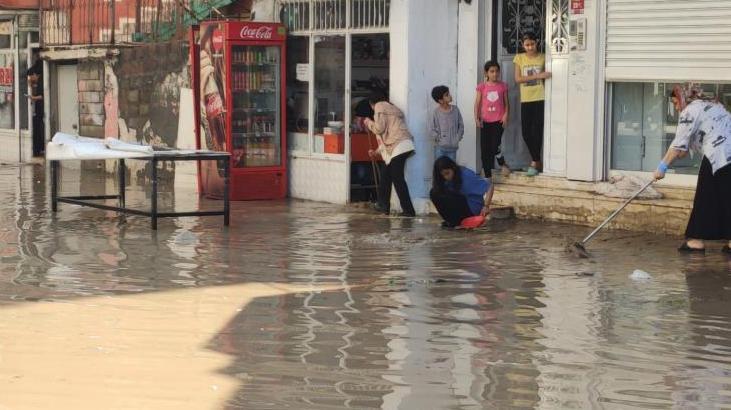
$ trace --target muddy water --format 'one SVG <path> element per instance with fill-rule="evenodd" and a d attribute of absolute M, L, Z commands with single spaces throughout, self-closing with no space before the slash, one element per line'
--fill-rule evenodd
<path fill-rule="evenodd" d="M 220 218 L 164 220 L 154 234 L 145 219 L 132 216 L 123 221 L 111 213 L 62 204 L 59 215 L 50 215 L 43 167 L 1 167 L 0 174 L 0 407 L 22 408 L 439 409 L 532 408 L 731 408 L 731 262 L 715 248 L 706 257 L 677 255 L 673 249 L 678 239 L 618 232 L 601 235 L 590 247 L 594 257 L 583 261 L 564 253 L 564 245 L 586 233 L 586 228 L 524 221 L 497 221 L 481 232 L 442 231 L 434 218 L 401 219 L 376 216 L 364 211 L 304 201 L 234 203 L 231 229 L 222 230 Z M 188 192 L 165 196 L 164 206 L 178 208 L 215 206 Z M 94 190 L 100 181 L 88 176 L 79 187 L 72 172 L 64 174 L 67 190 Z M 144 193 L 132 190 L 128 202 L 144 207 Z M 628 276 L 637 268 L 649 273 L 652 278 L 638 282 Z"/>

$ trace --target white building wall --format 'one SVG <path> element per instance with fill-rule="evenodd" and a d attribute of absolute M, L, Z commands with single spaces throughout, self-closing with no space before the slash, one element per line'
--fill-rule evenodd
<path fill-rule="evenodd" d="M 437 106 L 431 97 L 431 89 L 439 84 L 449 86 L 458 102 L 462 97 L 456 83 L 458 23 L 457 10 L 459 6 L 456 1 L 432 0 L 393 0 L 391 5 L 390 29 L 391 37 L 390 86 L 390 101 L 404 111 L 409 129 L 413 136 L 417 153 L 407 161 L 406 177 L 413 202 L 417 213 L 427 213 L 429 203 L 428 195 L 431 184 L 431 169 L 434 157 L 434 142 L 427 137 L 427 121 L 429 113 Z M 397 209 L 398 200 L 392 199 L 393 209 Z"/>
<path fill-rule="evenodd" d="M 279 21 L 278 16 L 275 12 L 275 0 L 254 0 L 252 4 L 252 17 L 253 21 L 264 22 L 268 22 Z"/>
<path fill-rule="evenodd" d="M 571 17 L 572 21 L 585 18 L 587 26 L 586 41 L 586 50 L 571 50 L 569 55 L 568 92 L 566 142 L 566 179 L 586 181 L 598 181 L 604 177 L 604 105 L 605 98 L 603 44 L 604 34 L 603 24 L 605 0 L 586 1 L 584 14 Z M 550 130 L 552 134 L 561 132 L 560 128 Z"/>
<path fill-rule="evenodd" d="M 479 135 L 473 109 L 476 85 L 483 79 L 483 66 L 489 55 L 490 35 L 490 3 L 483 1 L 473 1 L 472 4 L 459 3 L 458 18 L 458 49 L 457 86 L 455 102 L 461 110 L 465 124 L 465 134 L 458 153 L 458 163 L 474 170 L 481 169 Z"/>
<path fill-rule="evenodd" d="M 342 160 L 309 157 L 299 158 L 295 155 L 290 155 L 288 167 L 289 185 L 289 197 L 338 204 L 346 204 L 349 194 L 348 190 L 349 184 L 343 183 L 347 176 Z"/>
<path fill-rule="evenodd" d="M 5 163 L 16 163 L 29 162 L 32 158 L 32 139 L 28 130 L 21 130 L 21 136 L 18 135 L 18 131 L 12 130 L 0 130 L 0 146 L 4 147 L 4 149 L 0 150 L 0 162 Z"/>

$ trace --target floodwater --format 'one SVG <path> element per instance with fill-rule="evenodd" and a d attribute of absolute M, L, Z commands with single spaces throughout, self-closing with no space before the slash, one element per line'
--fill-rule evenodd
<path fill-rule="evenodd" d="M 55 217 L 51 215 L 43 166 L 0 166 L 0 408 L 257 409 L 422 409 L 596 408 L 703 409 L 731 407 L 731 261 L 720 254 L 718 243 L 705 257 L 677 255 L 677 238 L 619 232 L 603 233 L 589 246 L 594 258 L 580 260 L 563 251 L 566 244 L 585 235 L 587 228 L 529 221 L 501 220 L 480 231 L 443 231 L 435 218 L 398 219 L 378 216 L 359 209 L 296 201 L 234 203 L 230 229 L 226 231 L 219 217 L 164 219 L 156 233 L 149 230 L 149 220 L 63 204 Z M 181 208 L 200 206 L 194 193 L 166 195 L 162 206 Z M 76 186 L 72 171 L 64 174 L 66 192 L 90 190 L 100 180 L 88 177 Z M 127 203 L 145 205 L 144 194 L 133 190 Z M 649 280 L 629 278 L 636 269 L 649 273 Z"/>

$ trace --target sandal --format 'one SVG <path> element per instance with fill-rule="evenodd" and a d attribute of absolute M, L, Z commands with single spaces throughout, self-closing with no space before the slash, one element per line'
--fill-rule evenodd
<path fill-rule="evenodd" d="M 390 210 L 385 208 L 379 204 L 377 203 L 371 203 L 371 208 L 375 211 L 382 214 L 389 215 L 390 214 Z"/>
<path fill-rule="evenodd" d="M 722 251 L 722 253 L 729 255 L 731 255 L 731 247 L 730 249 L 729 245 L 724 245 L 724 246 L 721 251 Z"/>
<path fill-rule="evenodd" d="M 526 176 L 530 177 L 534 177 L 538 175 L 539 173 L 537 169 L 533 167 L 529 167 L 526 173 Z"/>
<path fill-rule="evenodd" d="M 501 173 L 503 177 L 506 177 L 510 175 L 511 174 L 511 170 L 507 165 L 503 165 L 501 168 Z"/>
<path fill-rule="evenodd" d="M 678 249 L 679 252 L 686 253 L 696 253 L 694 252 L 701 253 L 705 253 L 705 248 L 693 248 L 689 246 L 687 241 L 685 241 Z"/>

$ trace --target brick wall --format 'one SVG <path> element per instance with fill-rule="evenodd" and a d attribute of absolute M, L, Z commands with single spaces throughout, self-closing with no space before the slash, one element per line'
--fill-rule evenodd
<path fill-rule="evenodd" d="M 104 129 L 105 116 L 103 100 L 105 91 L 104 82 L 104 62 L 95 60 L 88 60 L 80 62 L 77 69 L 78 73 L 79 127 L 79 131 L 80 135 L 103 138 L 105 136 Z M 60 100 L 59 104 L 64 104 Z"/>

